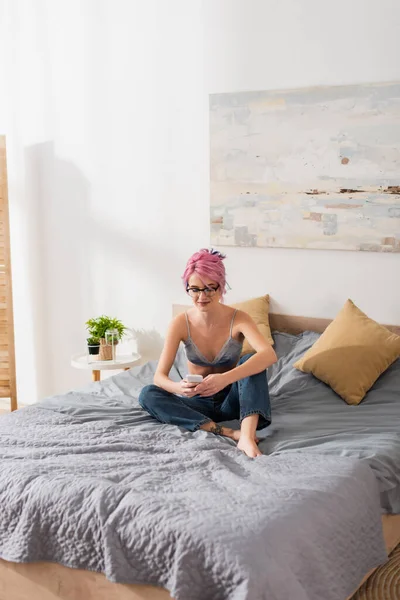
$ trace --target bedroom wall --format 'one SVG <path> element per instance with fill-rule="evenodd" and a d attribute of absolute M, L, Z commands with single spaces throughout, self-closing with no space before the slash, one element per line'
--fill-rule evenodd
<path fill-rule="evenodd" d="M 396 0 L 372 1 L 355 0 L 322 3 L 317 0 L 266 2 L 262 0 L 220 0 L 206 2 L 205 15 L 205 70 L 207 91 L 212 93 L 245 90 L 285 89 L 321 85 L 335 85 L 400 80 L 400 39 L 395 33 L 400 24 L 400 5 Z M 324 317 L 334 317 L 346 298 L 351 297 L 367 314 L 383 323 L 400 323 L 400 255 L 388 255 L 369 253 L 285 249 L 229 248 L 230 280 L 234 291 L 247 289 L 253 293 L 270 292 L 274 300 L 273 309 L 285 313 Z"/>
<path fill-rule="evenodd" d="M 172 309 L 172 304 L 181 294 L 180 276 L 187 256 L 196 248 L 207 243 L 207 96 L 204 89 L 201 1 L 63 0 L 0 0 L 0 69 L 7 94 L 0 94 L 0 130 L 7 135 L 18 387 L 20 402 L 31 403 L 42 397 L 90 381 L 90 374 L 70 367 L 70 355 L 85 350 L 85 320 L 103 313 L 119 316 L 135 332 L 141 351 L 158 352 Z"/>
<path fill-rule="evenodd" d="M 20 401 L 28 404 L 46 395 L 66 390 L 89 381 L 89 374 L 69 367 L 70 355 L 84 348 L 86 318 L 102 313 L 115 314 L 133 328 L 137 344 L 143 352 L 158 352 L 170 316 L 172 303 L 186 301 L 178 280 L 188 255 L 209 243 L 208 200 L 208 93 L 243 90 L 287 88 L 400 79 L 399 4 L 394 0 L 321 3 L 316 0 L 205 0 L 87 1 L 0 0 L 0 75 L 8 94 L 0 96 L 0 131 L 8 134 L 10 191 L 18 387 Z M 273 297 L 273 308 L 286 313 L 332 317 L 349 295 L 368 314 L 380 321 L 400 323 L 399 255 L 274 249 L 228 248 L 227 265 L 232 301 L 267 292 Z"/>

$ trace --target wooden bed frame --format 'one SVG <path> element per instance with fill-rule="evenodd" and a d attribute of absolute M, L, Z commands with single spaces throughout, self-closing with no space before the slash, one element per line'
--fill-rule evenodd
<path fill-rule="evenodd" d="M 0 600 L 157 600 L 172 600 L 169 592 L 161 588 L 148 585 L 127 585 L 110 583 L 103 574 L 69 568 L 53 563 L 46 562 L 25 564 L 9 562 L 0 559 Z M 308 330 L 319 332 L 323 332 L 332 320 L 282 315 L 270 313 L 269 318 L 271 330 L 295 334 Z M 382 515 L 383 529 L 388 555 L 400 541 L 400 515 Z M 175 305 L 172 311 L 177 314 L 187 309 L 187 306 Z M 392 331 L 400 336 L 400 326 L 386 326 Z M 371 573 L 367 573 L 360 585 L 364 582 Z"/>

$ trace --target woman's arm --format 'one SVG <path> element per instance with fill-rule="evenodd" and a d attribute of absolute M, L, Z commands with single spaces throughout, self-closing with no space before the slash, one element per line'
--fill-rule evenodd
<path fill-rule="evenodd" d="M 164 389 L 169 392 L 190 398 L 196 395 L 195 389 L 196 383 L 188 383 L 184 378 L 179 382 L 173 382 L 169 377 L 169 373 L 172 367 L 180 343 L 184 338 L 186 331 L 186 320 L 183 315 L 178 315 L 171 323 L 168 330 L 162 352 L 158 364 L 154 378 L 154 384 Z"/>
<path fill-rule="evenodd" d="M 277 361 L 277 356 L 272 346 L 267 342 L 259 331 L 253 319 L 245 312 L 239 310 L 239 315 L 240 319 L 238 325 L 240 330 L 255 351 L 255 354 L 242 364 L 223 374 L 227 381 L 226 385 L 260 372 L 266 369 Z"/>
<path fill-rule="evenodd" d="M 277 361 L 277 357 L 271 345 L 267 342 L 259 331 L 253 319 L 246 313 L 242 311 L 238 311 L 236 318 L 239 320 L 236 323 L 240 331 L 246 338 L 255 351 L 255 354 L 242 364 L 226 372 L 213 374 L 207 376 L 202 383 L 198 384 L 195 389 L 196 393 L 202 396 L 211 396 L 227 386 L 239 380 L 257 373 L 261 372 Z"/>
<path fill-rule="evenodd" d="M 166 336 L 163 349 L 160 357 L 154 377 L 154 384 L 172 393 L 181 394 L 181 384 L 177 382 L 173 382 L 168 376 L 174 362 L 179 345 L 183 337 L 183 321 L 182 319 L 183 315 L 177 315 L 170 324 Z"/>

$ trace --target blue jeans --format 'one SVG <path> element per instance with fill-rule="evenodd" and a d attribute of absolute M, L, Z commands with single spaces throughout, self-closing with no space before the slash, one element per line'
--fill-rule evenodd
<path fill-rule="evenodd" d="M 149 385 L 143 388 L 139 397 L 139 403 L 149 414 L 162 423 L 173 424 L 184 428 L 190 431 L 195 431 L 202 425 L 210 421 L 219 422 L 239 419 L 241 421 L 249 415 L 259 414 L 257 430 L 267 427 L 271 421 L 271 413 L 267 377 L 265 370 L 260 373 L 244 378 L 228 386 L 212 397 L 202 397 L 198 395 L 191 398 L 182 397 L 167 391 L 155 385 Z M 248 354 L 242 357 L 239 364 L 244 362 L 252 355 Z"/>

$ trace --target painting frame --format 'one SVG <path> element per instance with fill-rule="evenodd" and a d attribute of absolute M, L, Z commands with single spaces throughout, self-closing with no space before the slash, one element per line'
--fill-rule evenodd
<path fill-rule="evenodd" d="M 279 91 L 238 92 L 210 95 L 210 202 L 211 244 L 218 246 L 240 246 L 346 250 L 384 252 L 400 252 L 400 82 L 319 87 Z"/>

